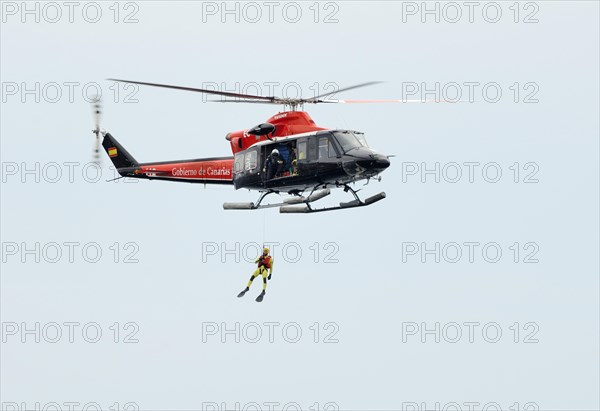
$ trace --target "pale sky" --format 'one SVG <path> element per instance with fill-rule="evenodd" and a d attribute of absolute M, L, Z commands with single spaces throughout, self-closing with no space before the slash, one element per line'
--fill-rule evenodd
<path fill-rule="evenodd" d="M 0 393 L 2 409 L 42 409 L 52 403 L 118 409 L 168 410 L 255 409 L 406 409 L 486 409 L 594 410 L 599 408 L 598 154 L 599 118 L 599 5 L 590 1 L 440 3 L 363 1 L 246 3 L 154 2 L 53 4 L 2 2 L 1 49 L 2 243 Z M 117 78 L 254 93 L 309 97 L 339 87 L 370 81 L 386 82 L 335 96 L 350 99 L 451 99 L 460 93 L 461 103 L 326 105 L 304 107 L 319 126 L 363 131 L 374 150 L 394 156 L 381 181 L 357 185 L 363 198 L 384 191 L 388 198 L 369 207 L 309 215 L 281 215 L 278 210 L 224 211 L 221 203 L 256 201 L 258 192 L 155 181 L 105 182 L 115 177 L 103 153 L 101 173 L 89 164 L 94 146 L 92 109 L 84 96 L 102 92 L 104 103 L 102 123 L 139 162 L 231 155 L 226 133 L 253 127 L 280 111 L 279 106 L 209 103 L 201 94 L 151 88 L 126 88 L 105 79 Z M 253 301 L 261 287 L 259 279 L 243 299 L 236 298 L 255 268 L 252 261 L 261 244 L 270 243 L 276 266 L 263 303 Z M 329 206 L 350 198 L 340 190 L 319 202 Z"/>

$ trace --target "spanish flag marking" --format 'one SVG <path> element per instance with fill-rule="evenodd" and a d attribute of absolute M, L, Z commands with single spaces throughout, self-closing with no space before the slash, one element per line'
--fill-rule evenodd
<path fill-rule="evenodd" d="M 117 149 L 116 147 L 112 147 L 108 149 L 108 153 L 109 157 L 116 157 L 117 155 Z"/>

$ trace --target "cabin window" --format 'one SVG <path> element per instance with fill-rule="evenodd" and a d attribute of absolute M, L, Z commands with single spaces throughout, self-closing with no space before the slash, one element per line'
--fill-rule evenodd
<path fill-rule="evenodd" d="M 245 155 L 245 170 L 247 171 L 254 170 L 257 166 L 257 150 L 253 150 L 248 152 Z"/>
<path fill-rule="evenodd" d="M 298 160 L 306 160 L 307 158 L 307 142 L 305 141 L 300 141 L 302 142 L 298 142 L 297 147 Z"/>

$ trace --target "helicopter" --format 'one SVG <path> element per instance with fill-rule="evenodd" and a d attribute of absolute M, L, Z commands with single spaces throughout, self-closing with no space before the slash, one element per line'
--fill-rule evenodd
<path fill-rule="evenodd" d="M 251 128 L 228 133 L 225 137 L 231 148 L 232 156 L 201 158 L 182 160 L 140 163 L 108 132 L 100 129 L 100 105 L 97 101 L 93 108 L 96 118 L 95 134 L 97 143 L 95 156 L 99 157 L 100 135 L 102 139 L 101 144 L 120 176 L 132 178 L 233 186 L 236 190 L 244 188 L 259 191 L 260 197 L 256 202 L 223 204 L 224 210 L 253 210 L 278 206 L 281 213 L 308 213 L 355 208 L 371 205 L 385 198 L 385 191 L 362 200 L 358 195 L 358 190 L 349 185 L 364 180 L 381 180 L 380 174 L 390 166 L 389 156 L 381 154 L 370 148 L 363 133 L 355 130 L 329 129 L 318 126 L 303 108 L 305 104 L 341 103 L 406 102 L 399 100 L 335 100 L 326 98 L 336 93 L 380 83 L 375 81 L 355 85 L 309 98 L 280 98 L 204 89 L 117 79 L 107 79 L 112 81 L 219 95 L 226 98 L 213 102 L 254 103 L 283 105 L 284 111 L 274 115 L 265 122 Z M 331 188 L 340 188 L 354 196 L 352 200 L 327 207 L 315 208 L 313 203 L 331 194 Z M 282 202 L 263 204 L 263 200 L 270 194 L 288 195 Z"/>

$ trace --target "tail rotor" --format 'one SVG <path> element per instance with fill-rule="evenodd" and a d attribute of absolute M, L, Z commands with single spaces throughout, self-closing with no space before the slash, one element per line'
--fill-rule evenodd
<path fill-rule="evenodd" d="M 100 152 L 101 144 L 101 133 L 100 124 L 102 116 L 102 104 L 101 100 L 98 96 L 92 103 L 92 106 L 95 123 L 95 129 L 91 130 L 95 134 L 96 138 L 92 161 L 100 166 L 101 160 Z"/>

